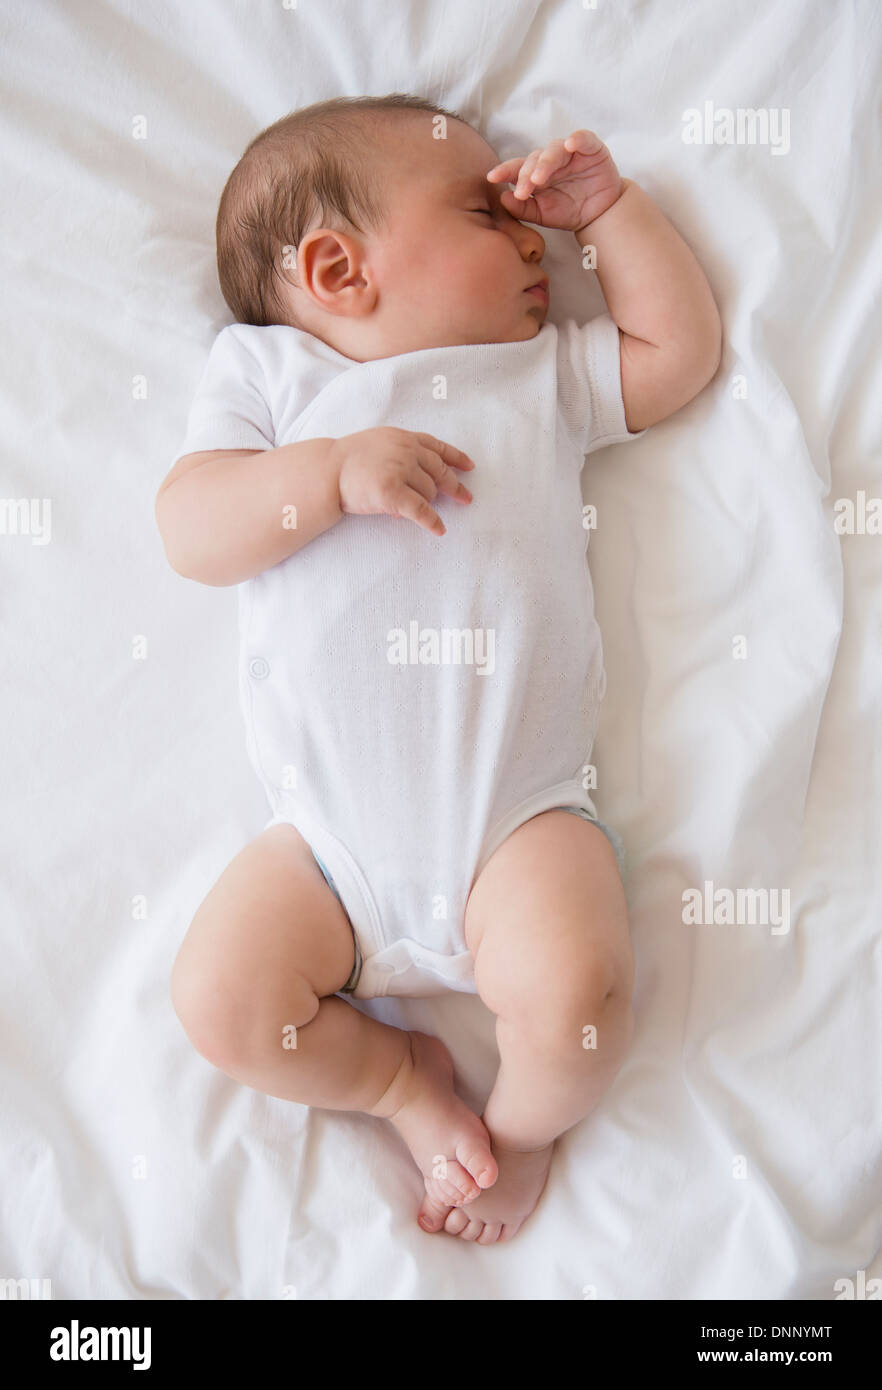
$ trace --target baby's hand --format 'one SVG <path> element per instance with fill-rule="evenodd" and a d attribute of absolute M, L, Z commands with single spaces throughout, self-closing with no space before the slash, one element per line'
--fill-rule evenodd
<path fill-rule="evenodd" d="M 474 463 L 466 454 L 427 433 L 418 433 L 395 427 L 373 427 L 332 441 L 331 459 L 338 470 L 340 504 L 342 512 L 362 515 L 382 513 L 408 518 L 434 534 L 443 535 L 447 529 L 430 504 L 440 490 L 461 502 L 472 502 L 472 495 L 454 474 L 453 469 L 473 469 Z"/>
<path fill-rule="evenodd" d="M 513 158 L 493 167 L 485 177 L 492 183 L 507 182 L 515 184 L 514 192 L 506 189 L 501 192 L 502 204 L 513 217 L 549 228 L 577 231 L 606 211 L 623 192 L 622 180 L 607 148 L 595 133 L 579 129 L 563 140 L 554 140 L 543 149 L 534 150 L 525 158 Z"/>

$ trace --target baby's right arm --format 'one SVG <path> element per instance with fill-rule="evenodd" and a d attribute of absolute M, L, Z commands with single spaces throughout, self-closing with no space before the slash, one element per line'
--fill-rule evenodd
<path fill-rule="evenodd" d="M 314 438 L 267 450 L 204 451 L 181 456 L 163 482 L 156 499 L 155 516 L 169 563 L 181 575 L 213 586 L 237 585 L 287 558 L 337 523 L 344 513 L 367 514 L 384 513 L 409 519 L 438 536 L 446 530 L 430 503 L 441 490 L 459 501 L 471 502 L 471 495 L 452 470 L 474 467 L 467 455 L 430 435 L 389 427 L 377 427 L 338 438 Z"/>

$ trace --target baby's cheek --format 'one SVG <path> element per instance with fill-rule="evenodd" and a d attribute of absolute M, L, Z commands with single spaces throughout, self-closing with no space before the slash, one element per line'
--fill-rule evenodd
<path fill-rule="evenodd" d="M 486 256 L 482 257 L 478 256 L 464 269 L 459 278 L 459 288 L 464 298 L 473 303 L 485 303 L 496 296 L 499 291 L 501 278 L 499 269 L 492 258 Z"/>

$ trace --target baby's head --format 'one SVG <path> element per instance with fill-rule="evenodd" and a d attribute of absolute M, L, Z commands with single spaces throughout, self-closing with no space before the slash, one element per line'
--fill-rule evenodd
<path fill-rule="evenodd" d="M 521 341 L 537 336 L 546 314 L 546 303 L 526 290 L 540 279 L 545 243 L 537 229 L 513 218 L 500 203 L 500 186 L 487 183 L 485 174 L 500 161 L 493 149 L 461 116 L 418 98 L 396 93 L 382 98 L 336 99 L 296 111 L 266 129 L 249 145 L 224 187 L 217 218 L 218 269 L 222 292 L 238 323 L 287 324 L 311 333 L 354 361 L 366 361 L 432 347 L 469 343 Z"/>

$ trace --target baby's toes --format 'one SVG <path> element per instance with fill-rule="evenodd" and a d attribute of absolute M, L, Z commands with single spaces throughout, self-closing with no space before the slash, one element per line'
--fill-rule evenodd
<path fill-rule="evenodd" d="M 497 1242 L 503 1229 L 503 1223 L 500 1222 L 494 1223 L 487 1222 L 484 1226 L 483 1232 L 478 1237 L 476 1243 L 484 1245 L 492 1244 Z"/>
<path fill-rule="evenodd" d="M 479 1138 L 466 1136 L 456 1145 L 456 1157 L 477 1185 L 478 1191 L 472 1191 L 472 1197 L 478 1195 L 479 1191 L 491 1187 L 498 1177 L 499 1168 L 490 1148 L 489 1137 L 486 1142 Z"/>
<path fill-rule="evenodd" d="M 441 1230 L 448 1214 L 452 1209 L 450 1203 L 440 1201 L 427 1192 L 423 1200 L 418 1216 L 418 1220 L 422 1229 L 428 1232 L 433 1233 Z"/>
<path fill-rule="evenodd" d="M 447 1197 L 449 1206 L 456 1205 L 472 1200 L 480 1194 L 480 1189 L 471 1175 L 456 1159 L 447 1158 L 443 1177 L 432 1177 L 425 1180 L 426 1189 L 440 1201 Z"/>
<path fill-rule="evenodd" d="M 448 1214 L 443 1223 L 444 1230 L 449 1234 L 458 1236 L 466 1241 L 475 1242 L 485 1229 L 485 1223 L 477 1219 L 471 1219 L 467 1214 L 467 1209 L 454 1208 Z"/>

